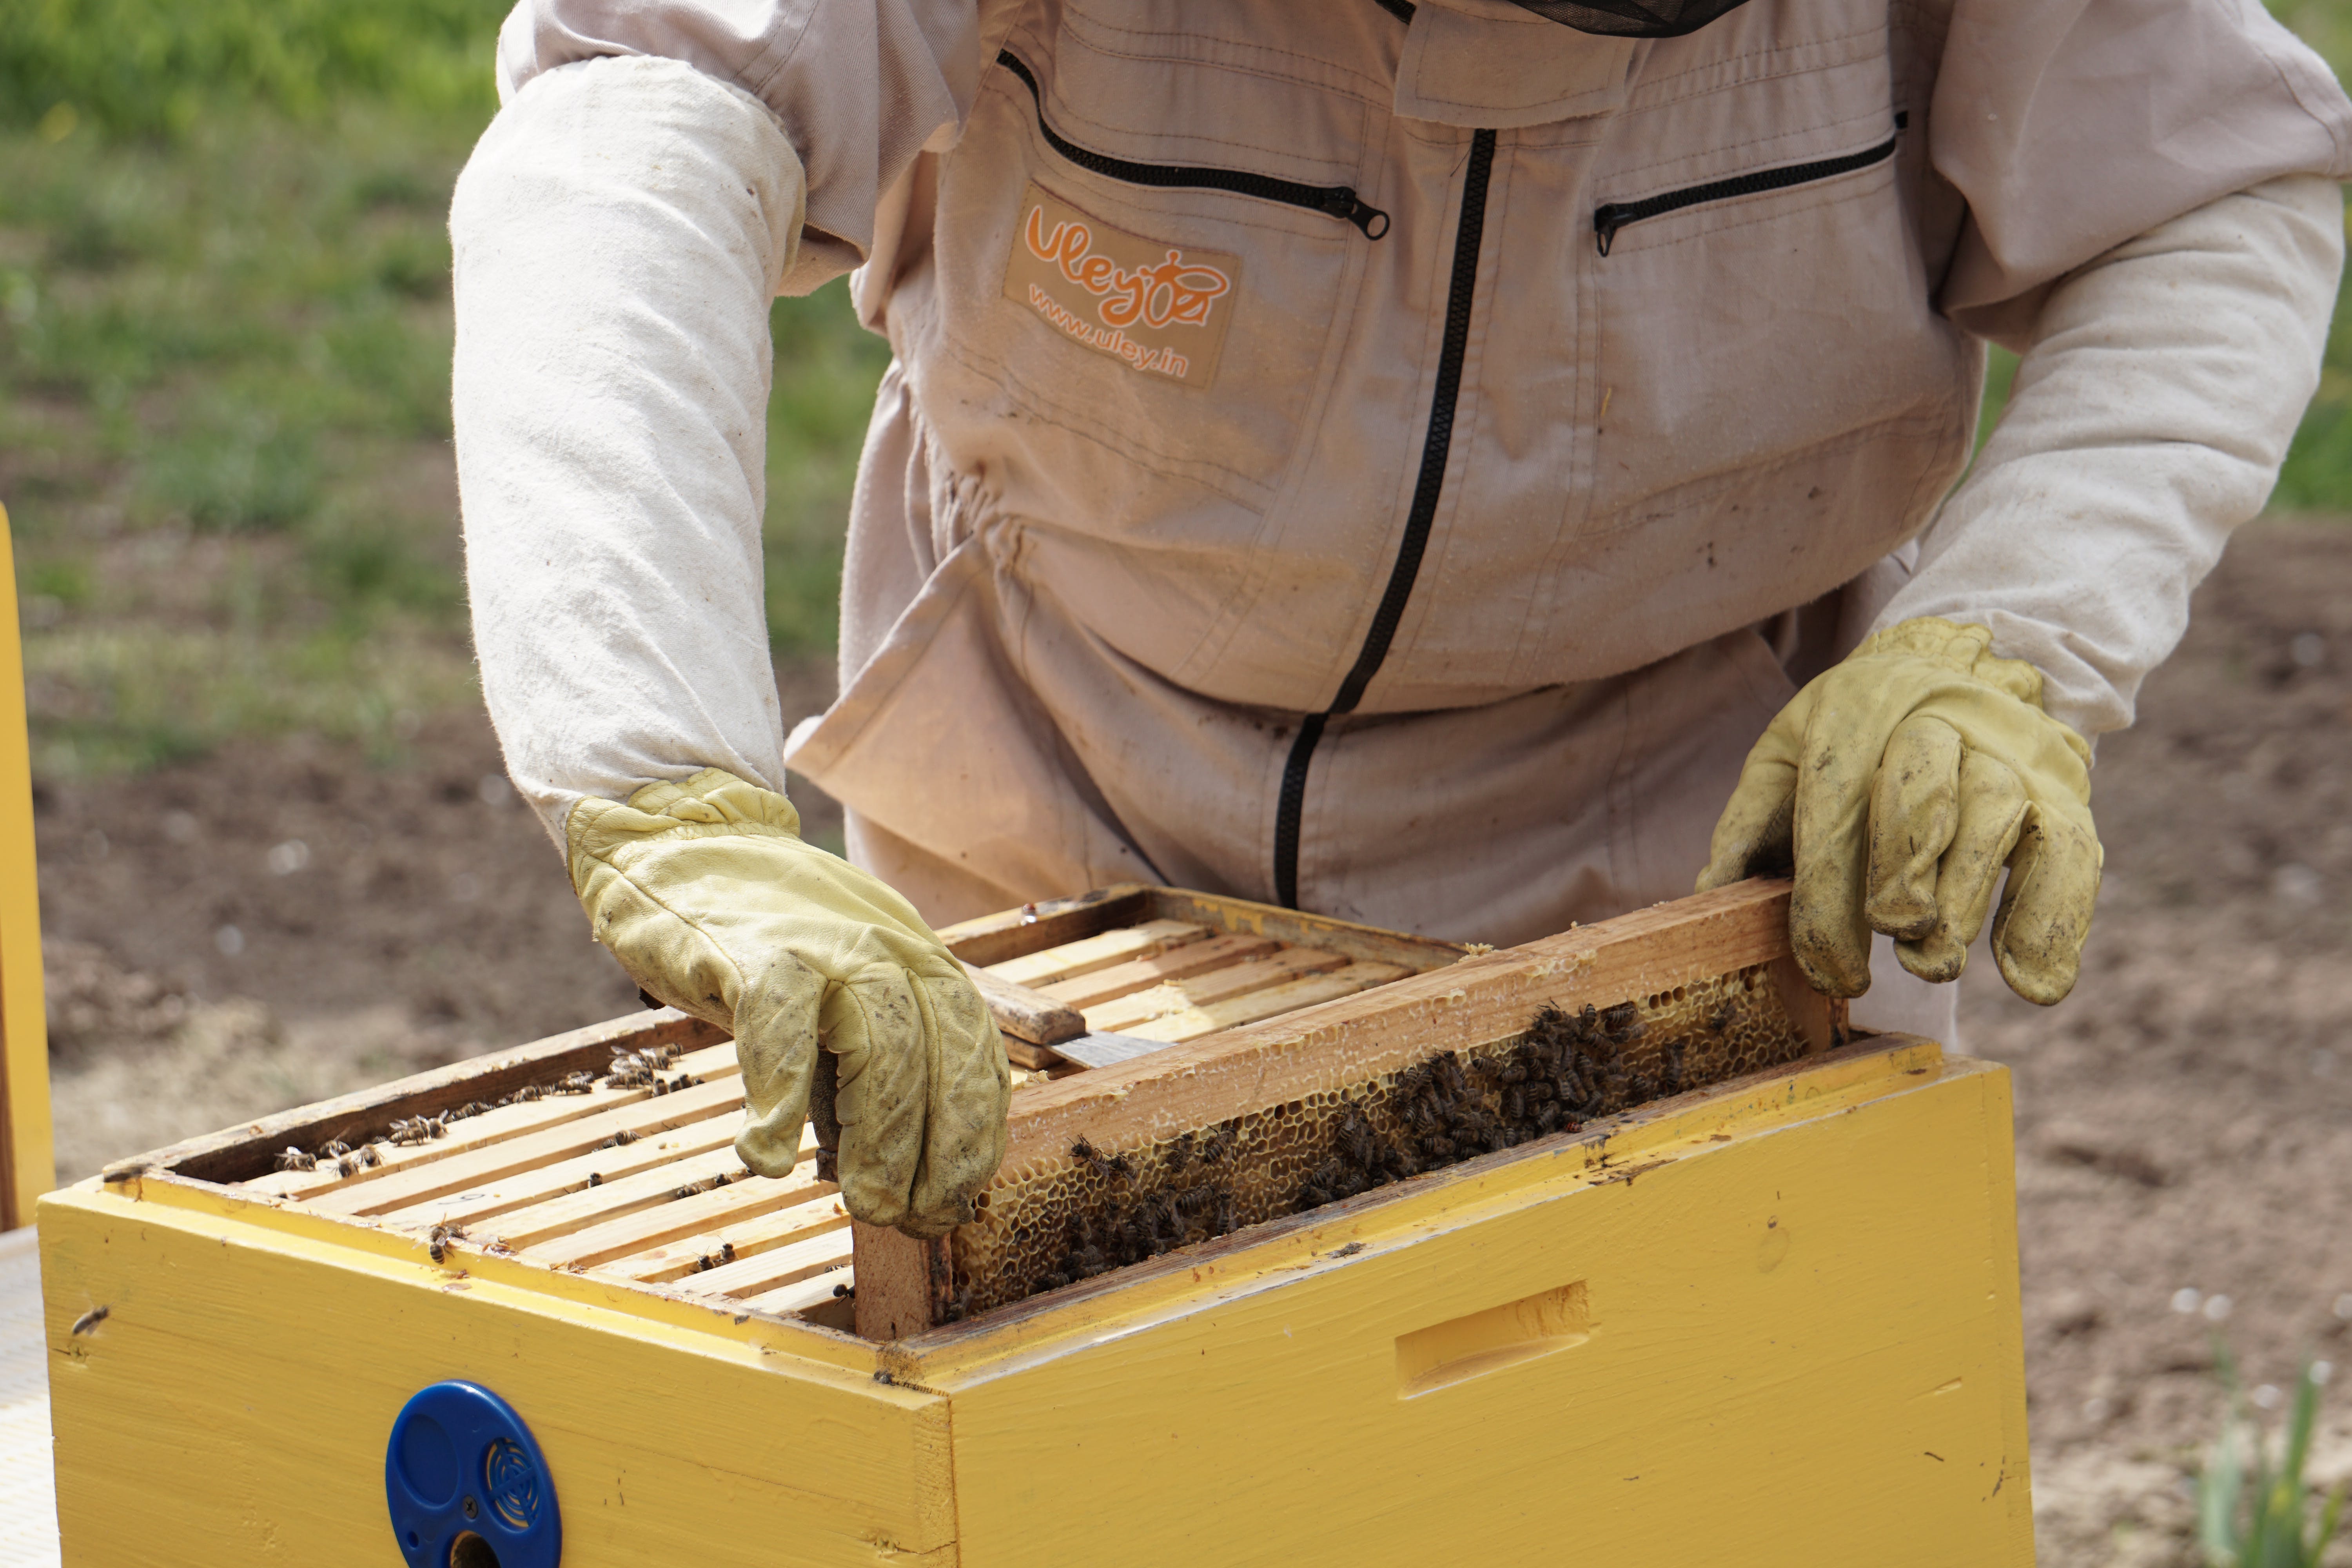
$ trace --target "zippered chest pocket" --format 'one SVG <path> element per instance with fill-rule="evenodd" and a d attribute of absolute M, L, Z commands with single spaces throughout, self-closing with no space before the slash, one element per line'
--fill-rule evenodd
<path fill-rule="evenodd" d="M 1391 230 L 1391 216 L 1363 191 L 1367 105 L 1358 99 L 1192 60 L 1139 59 L 1092 47 L 1066 29 L 1049 41 L 1016 37 L 999 55 L 960 145 L 942 163 L 936 256 L 942 333 L 963 370 L 990 381 L 992 396 L 1021 405 L 1036 419 L 1024 443 L 1062 494 L 1119 493 L 1134 498 L 1121 511 L 1130 524 L 1197 502 L 1156 490 L 1145 475 L 1210 488 L 1254 511 L 1270 507 L 1307 427 L 1348 284 Z M 1131 471 L 1113 480 L 1087 445 L 1115 453 Z"/>
<path fill-rule="evenodd" d="M 1667 190 L 1633 200 L 1597 204 L 1592 219 L 1599 256 L 1609 257 L 1618 232 L 1629 226 L 1692 207 L 1791 189 L 1847 175 L 1892 160 L 1908 123 L 1908 111 L 1897 110 L 1893 117 L 1893 132 L 1880 143 L 1849 153 L 1777 165 Z"/>

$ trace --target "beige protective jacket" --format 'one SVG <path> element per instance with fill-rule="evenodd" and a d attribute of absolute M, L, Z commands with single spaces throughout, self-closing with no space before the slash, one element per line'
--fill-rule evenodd
<path fill-rule="evenodd" d="M 2342 234 L 2293 176 L 2352 171 L 2352 110 L 2323 67 L 2249 0 L 1756 0 L 1691 37 L 1638 43 L 1582 36 L 1496 0 L 1425 0 L 1406 24 L 1377 0 L 524 0 L 501 39 L 512 129 L 494 127 L 460 189 L 458 438 L 486 690 L 523 787 L 545 810 L 709 764 L 777 779 L 755 560 L 764 324 L 740 305 L 859 266 L 854 298 L 893 348 L 851 516 L 839 702 L 791 733 L 789 761 L 853 808 L 853 848 L 937 920 L 1116 880 L 1158 878 L 1457 938 L 1517 941 L 1686 890 L 1745 750 L 1801 679 L 1888 611 L 1986 621 L 2049 675 L 2061 713 L 2093 732 L 2127 721 L 2133 687 L 2178 637 L 2188 590 L 2264 495 L 2311 382 Z M 2129 275 L 2135 247 L 2212 258 L 2200 310 L 2147 340 L 2174 381 L 2219 377 L 2179 407 L 2117 410 L 2093 444 L 2133 456 L 2126 494 L 2092 505 L 2022 449 L 1986 502 L 1920 536 L 1969 457 L 1986 336 L 2031 347 L 2095 274 Z M 643 187 L 606 204 L 675 251 L 632 257 L 520 226 L 519 211 L 591 210 L 634 147 Z M 593 313 L 612 288 L 691 302 L 642 333 Z M 583 328 L 542 348 L 513 323 L 516 300 L 549 294 Z M 1936 588 L 1921 559 L 2007 546 Z M 650 129 L 612 147 L 596 133 L 633 103 Z M 638 670 L 662 717 L 632 709 L 614 670 Z M 691 131 L 723 99 L 744 123 Z M 2236 340 L 2263 344 L 2260 374 L 2230 357 Z"/>

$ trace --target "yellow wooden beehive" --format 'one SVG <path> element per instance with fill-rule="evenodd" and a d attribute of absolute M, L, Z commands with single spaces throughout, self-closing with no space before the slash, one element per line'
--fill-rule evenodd
<path fill-rule="evenodd" d="M 967 1317 L 883 1342 L 851 1331 L 847 1226 L 814 1170 L 787 1182 L 721 1181 L 739 1101 L 728 1047 L 692 1019 L 652 1013 L 164 1151 L 42 1202 L 61 1528 L 68 1563 L 399 1563 L 384 1506 L 386 1433 L 412 1393 L 445 1378 L 475 1381 L 509 1401 L 537 1436 L 562 1512 L 565 1562 L 597 1564 L 1534 1563 L 2021 1564 L 2032 1562 L 2007 1075 L 1905 1036 L 1846 1039 L 1786 963 L 1786 887 L 1752 883 L 1490 955 L 1390 952 L 1402 977 L 1016 1095 L 1012 1152 L 979 1226 L 939 1256 L 992 1270 L 987 1228 L 1069 1200 L 1074 1145 L 1153 1171 L 1154 1151 L 1212 1128 L 1283 1127 L 1444 1051 L 1472 1055 L 1518 1037 L 1539 1005 L 1632 1005 L 1662 1020 L 1697 1005 L 1775 1018 L 1789 1059 L 1299 1212 L 1235 1216 L 1240 1228 L 1073 1283 L 1006 1273 Z M 267 1172 L 269 1156 L 603 1068 L 614 1047 L 678 1053 L 644 1080 L 512 1100 L 341 1172 Z M 1067 940 L 1084 900 L 949 931 L 970 962 L 999 963 L 1024 942 Z M 1231 904 L 1211 924 L 1298 948 L 1318 946 L 1295 915 Z M 857 1315 L 899 1261 L 859 1246 Z"/>

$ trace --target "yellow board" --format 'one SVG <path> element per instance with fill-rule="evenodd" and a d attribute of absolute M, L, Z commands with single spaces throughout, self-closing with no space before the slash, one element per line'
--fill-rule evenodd
<path fill-rule="evenodd" d="M 29 754 L 16 598 L 6 512 L 0 507 L 0 1231 L 32 1222 L 35 1201 L 54 1181 Z"/>
<path fill-rule="evenodd" d="M 61 1520 L 68 1564 L 395 1562 L 382 1502 L 382 1446 L 401 1401 L 434 1379 L 473 1377 L 511 1401 L 541 1438 L 562 1508 L 570 1568 L 661 1563 L 1255 1564 L 1653 1563 L 2014 1567 L 2032 1562 L 2007 1074 L 1891 1036 L 1630 1114 L 1604 1136 L 1528 1145 L 946 1329 L 884 1345 L 762 1314 L 598 1305 L 576 1275 L 538 1288 L 519 1265 L 454 1274 L 373 1229 L 343 1241 L 320 1218 L 155 1179 L 77 1187 L 41 1206 Z"/>

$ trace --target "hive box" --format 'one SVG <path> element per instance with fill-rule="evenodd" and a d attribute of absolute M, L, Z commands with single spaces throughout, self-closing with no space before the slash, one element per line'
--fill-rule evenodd
<path fill-rule="evenodd" d="M 2025 1564 L 2032 1557 L 2007 1075 L 1911 1037 L 1815 1037 L 1797 1058 L 884 1343 L 857 1337 L 831 1289 L 730 1297 L 694 1288 L 733 1263 L 647 1279 L 539 1258 L 499 1237 L 496 1214 L 449 1241 L 383 1215 L 330 1211 L 256 1169 L 274 1146 L 452 1101 L 451 1073 L 484 1101 L 626 1046 L 667 1044 L 709 1062 L 719 1042 L 691 1020 L 654 1013 L 152 1156 L 44 1200 L 40 1213 L 62 1530 L 68 1563 L 398 1563 L 383 1494 L 385 1435 L 411 1394 L 444 1378 L 477 1381 L 512 1405 L 543 1449 L 571 1564 L 1521 1563 Z M 1034 1091 L 1017 1108 L 1005 1202 L 1076 1134 L 1115 1150 L 1212 1111 L 1239 1117 L 1309 1095 L 1319 1073 L 1511 1036 L 1540 1001 L 1670 1007 L 1709 986 L 1787 987 L 1785 887 L 1755 883 L 1465 962 Z M 638 1117 L 656 1145 L 727 1096 L 719 1073 L 658 1097 L 619 1089 L 510 1105 L 451 1130 L 564 1113 L 492 1146 Z M 676 1202 L 740 1201 L 780 1204 L 774 1192 L 731 1183 Z M 478 1184 L 447 1196 L 495 1208 Z M 410 1153 L 386 1182 L 435 1163 Z"/>

